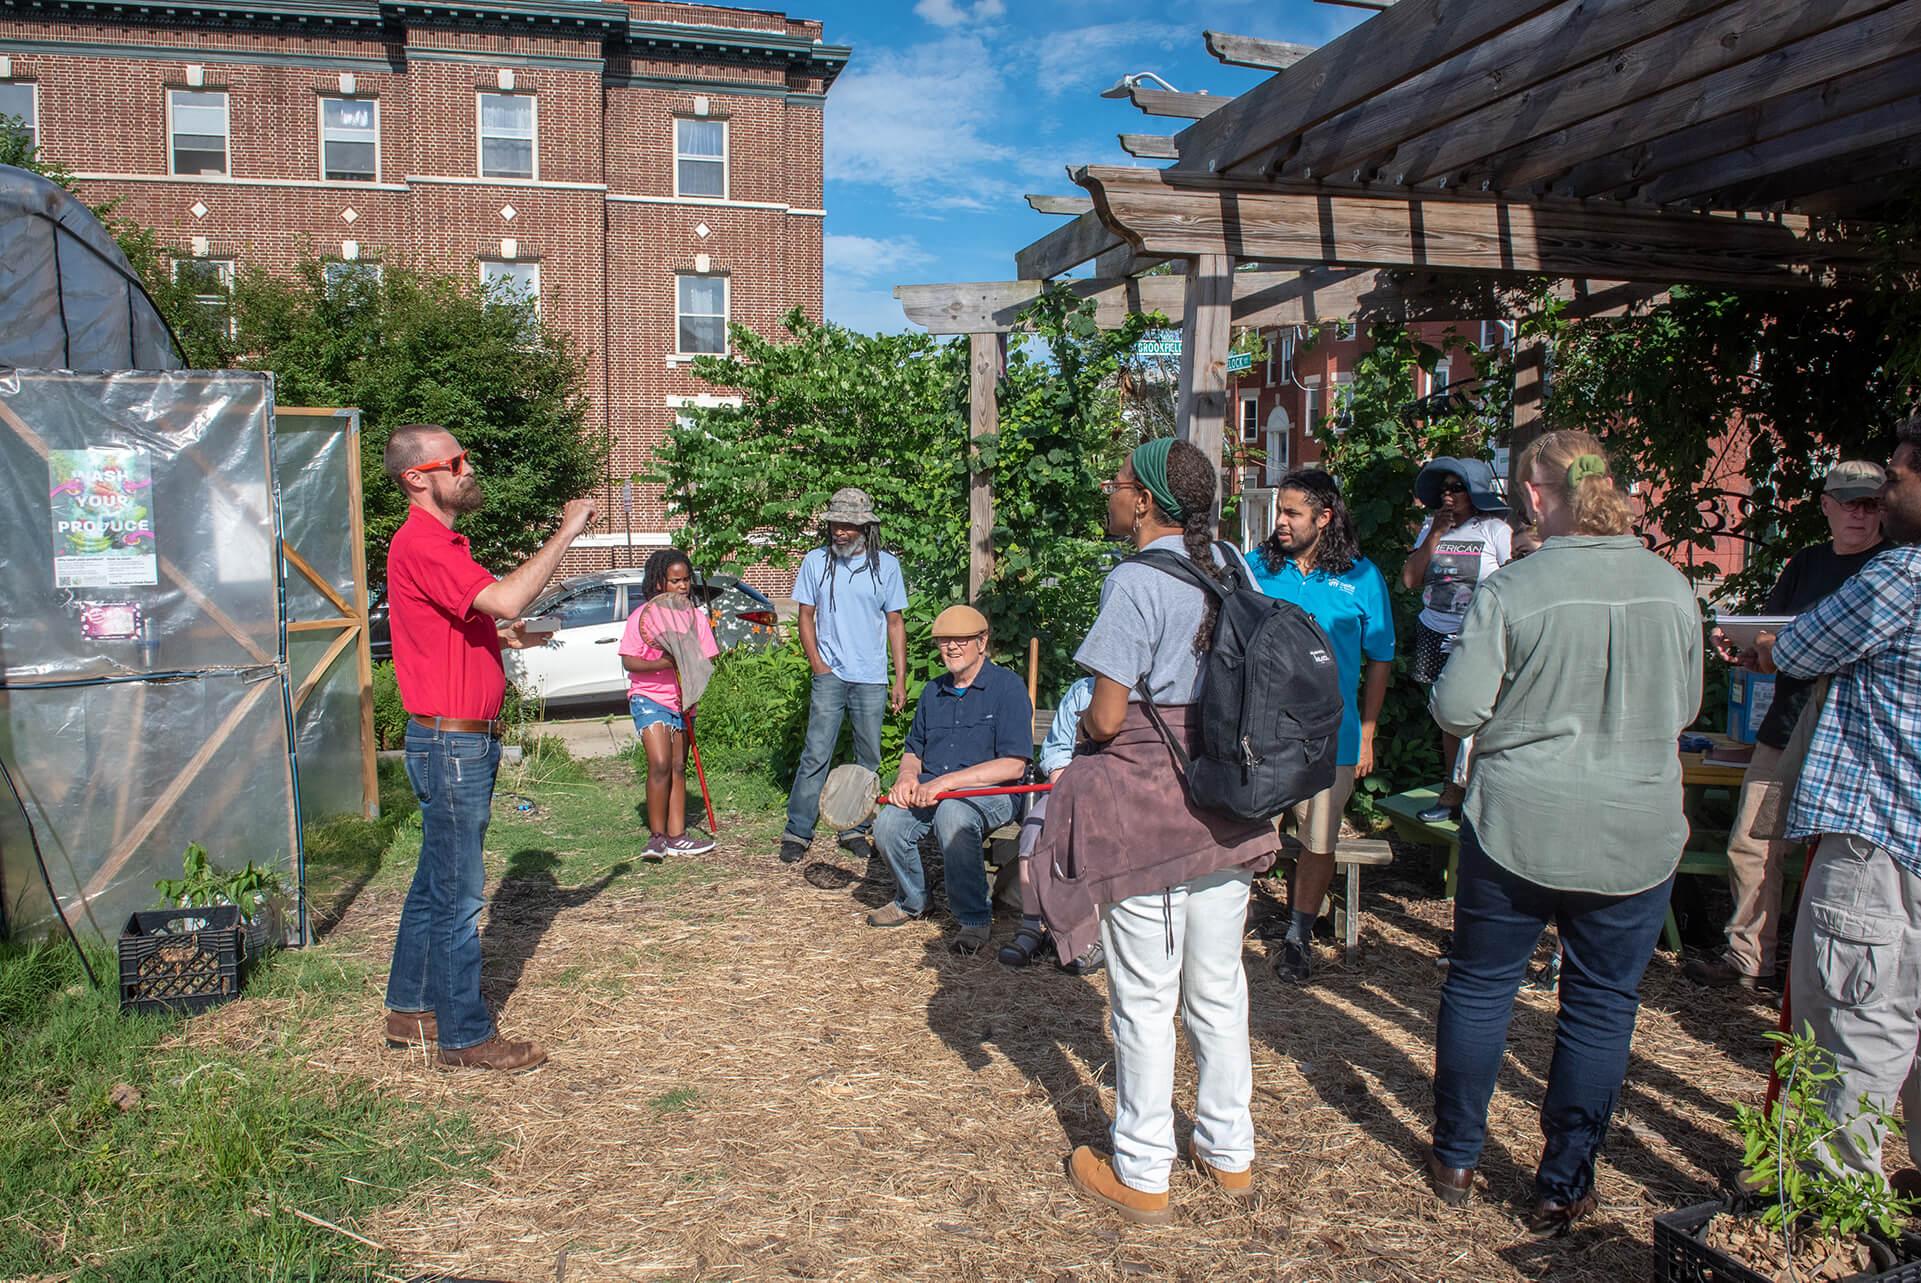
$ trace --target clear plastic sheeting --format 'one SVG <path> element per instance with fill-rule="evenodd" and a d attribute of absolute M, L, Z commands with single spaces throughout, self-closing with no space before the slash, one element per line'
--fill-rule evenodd
<path fill-rule="evenodd" d="M 18 370 L 0 374 L 0 565 L 0 753 L 21 792 L 59 904 L 76 929 L 111 940 L 133 910 L 157 905 L 156 880 L 178 875 L 185 845 L 198 841 L 223 868 L 253 862 L 280 871 L 291 894 L 300 892 L 299 812 L 292 761 L 290 690 L 281 623 L 269 375 L 244 372 L 71 373 Z M 0 805 L 15 811 L 0 823 L 0 892 L 9 933 L 42 931 L 54 920 L 39 868 L 10 795 Z"/>
<path fill-rule="evenodd" d="M 55 889 L 76 932 L 115 939 L 132 911 L 157 907 L 156 880 L 179 876 L 184 847 L 198 841 L 220 867 L 238 868 L 250 860 L 279 872 L 289 889 L 299 883 L 284 688 L 278 668 L 270 666 L 248 671 L 206 673 L 188 677 L 0 690 L 1 751 L 25 800 Z M 55 925 L 30 845 L 13 841 L 19 813 L 7 796 L 0 865 L 9 931 L 34 935 Z"/>
<path fill-rule="evenodd" d="M 294 694 L 296 761 L 303 815 L 310 822 L 348 814 L 372 819 L 379 814 L 368 651 L 365 631 L 366 591 L 360 501 L 358 411 L 280 407 L 275 412 L 275 464 L 281 499 L 289 670 Z"/>
<path fill-rule="evenodd" d="M 270 453 L 271 375 L 246 372 L 141 372 L 95 375 L 17 370 L 0 372 L 0 509 L 9 515 L 0 532 L 0 658 L 7 681 L 109 677 L 273 664 L 281 651 Z"/>
<path fill-rule="evenodd" d="M 177 369 L 183 364 L 169 329 L 110 233 L 81 201 L 40 175 L 0 164 L 0 318 L 0 366 L 51 368 L 85 371 Z"/>

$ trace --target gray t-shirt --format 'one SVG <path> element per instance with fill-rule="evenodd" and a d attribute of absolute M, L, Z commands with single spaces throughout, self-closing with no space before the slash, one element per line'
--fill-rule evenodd
<path fill-rule="evenodd" d="M 1129 687 L 1129 702 L 1140 702 L 1136 684 L 1145 675 L 1154 704 L 1185 705 L 1198 701 L 1204 679 L 1203 656 L 1195 653 L 1191 641 L 1204 613 L 1204 591 L 1151 566 L 1125 563 L 1114 568 L 1103 585 L 1098 616 L 1074 658 L 1083 668 Z M 1165 536 L 1147 545 L 1151 549 L 1168 549 L 1186 556 L 1181 536 Z M 1242 554 L 1233 549 L 1249 591 L 1261 591 Z M 1223 564 L 1218 544 L 1215 550 L 1215 564 Z"/>

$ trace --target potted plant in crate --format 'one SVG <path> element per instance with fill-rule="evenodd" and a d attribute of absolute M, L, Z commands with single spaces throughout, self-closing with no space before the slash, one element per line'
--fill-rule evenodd
<path fill-rule="evenodd" d="M 286 900 L 283 882 L 276 871 L 259 867 L 251 861 L 237 872 L 227 872 L 214 867 L 206 850 L 197 843 L 189 843 L 183 854 L 181 878 L 162 880 L 154 884 L 169 907 L 215 907 L 228 904 L 240 909 L 246 956 L 256 959 L 284 940 Z"/>
<path fill-rule="evenodd" d="M 1737 1104 L 1735 1126 L 1744 1146 L 1739 1195 L 1658 1216 L 1655 1222 L 1657 1277 L 1664 1283 L 1798 1283 L 1881 1280 L 1921 1283 L 1921 1263 L 1902 1264 L 1894 1243 L 1902 1237 L 1902 1223 L 1916 1210 L 1914 1201 L 1896 1195 L 1881 1175 L 1838 1171 L 1825 1160 L 1825 1144 L 1852 1123 L 1866 1118 L 1881 1134 L 1900 1135 L 1901 1123 L 1863 1097 L 1855 1114 L 1836 1121 L 1824 1106 L 1824 1088 L 1839 1077 L 1832 1056 L 1816 1043 L 1810 1027 L 1798 1033 L 1776 1032 L 1766 1035 L 1781 1048 L 1775 1067 L 1783 1087 L 1777 1099 L 1766 1109 Z"/>

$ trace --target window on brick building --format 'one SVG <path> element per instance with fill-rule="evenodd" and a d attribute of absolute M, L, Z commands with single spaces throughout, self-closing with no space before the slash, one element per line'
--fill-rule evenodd
<path fill-rule="evenodd" d="M 678 118 L 675 122 L 675 195 L 684 196 L 725 198 L 727 194 L 727 124 L 723 121 Z"/>
<path fill-rule="evenodd" d="M 321 173 L 324 179 L 338 181 L 378 181 L 378 109 L 376 100 L 323 96 L 320 100 Z"/>
<path fill-rule="evenodd" d="M 235 262 L 229 259 L 193 258 L 172 260 L 172 274 L 175 282 L 189 286 L 193 290 L 194 302 L 211 314 L 231 338 L 236 333 L 236 324 L 232 313 L 231 298 L 235 275 Z"/>
<path fill-rule="evenodd" d="M 373 293 L 382 284 L 384 273 L 380 264 L 366 261 L 331 260 L 323 263 L 322 268 L 324 286 L 329 297 Z"/>
<path fill-rule="evenodd" d="M 35 86 L 32 82 L 0 81 L 0 128 L 23 134 L 29 147 L 38 147 Z"/>
<path fill-rule="evenodd" d="M 482 177 L 532 179 L 536 177 L 537 110 L 535 96 L 531 94 L 480 92 L 478 96 L 479 146 L 479 172 Z"/>
<path fill-rule="evenodd" d="M 181 175 L 225 175 L 229 173 L 229 125 L 228 94 L 223 90 L 176 90 L 168 90 L 168 105 L 172 172 Z"/>
<path fill-rule="evenodd" d="M 684 274 L 677 277 L 677 354 L 716 354 L 725 352 L 728 291 L 728 281 L 725 276 Z"/>
<path fill-rule="evenodd" d="M 1257 396 L 1253 394 L 1243 394 L 1239 400 L 1239 419 L 1240 439 L 1242 443 L 1252 445 L 1259 443 L 1261 426 Z"/>
<path fill-rule="evenodd" d="M 480 273 L 483 290 L 493 297 L 509 301 L 530 300 L 538 313 L 540 298 L 539 264 L 535 261 L 484 259 L 480 263 Z"/>

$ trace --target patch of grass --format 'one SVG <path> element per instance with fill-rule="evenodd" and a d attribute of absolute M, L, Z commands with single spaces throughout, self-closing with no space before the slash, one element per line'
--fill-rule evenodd
<path fill-rule="evenodd" d="M 310 1069 L 296 1030 L 287 1047 L 238 1052 L 165 1044 L 177 1018 L 121 1015 L 114 992 L 90 989 L 64 941 L 0 950 L 0 1208 L 0 1277 L 53 1274 L 87 1280 L 260 1279 L 360 1279 L 398 1267 L 381 1253 L 291 1215 L 292 1208 L 347 1228 L 423 1183 L 469 1172 L 497 1149 L 460 1113 L 437 1114 L 377 1095 L 366 1083 Z M 316 951 L 277 958 L 258 978 L 266 992 L 319 992 L 358 981 L 354 966 Z M 111 975 L 112 959 L 99 950 L 95 970 Z"/>
<path fill-rule="evenodd" d="M 690 1087 L 677 1087 L 649 1100 L 650 1107 L 659 1115 L 690 1112 L 698 1100 L 698 1091 Z"/>

